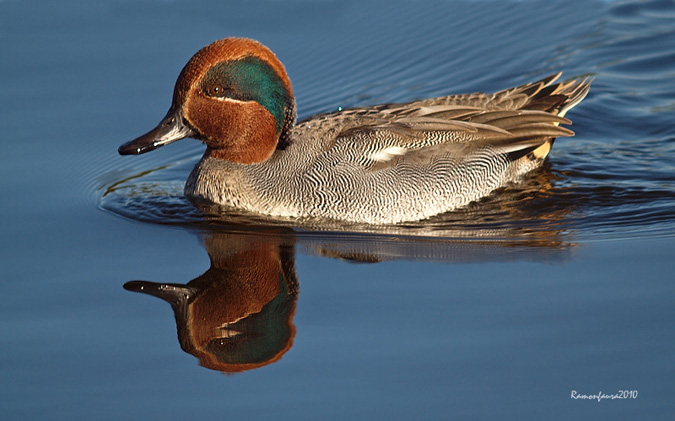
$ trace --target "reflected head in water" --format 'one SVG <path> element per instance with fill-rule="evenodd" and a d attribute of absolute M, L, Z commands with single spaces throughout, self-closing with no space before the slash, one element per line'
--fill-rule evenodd
<path fill-rule="evenodd" d="M 180 344 L 183 350 L 197 357 L 201 365 L 210 369 L 226 372 L 239 372 L 263 366 L 277 361 L 290 349 L 296 331 L 292 321 L 295 312 L 298 290 L 292 248 L 251 236 L 239 236 L 213 232 L 205 241 L 212 265 L 205 273 L 186 284 L 166 284 L 143 281 L 131 281 L 123 285 L 125 289 L 155 296 L 170 303 L 174 311 Z"/>

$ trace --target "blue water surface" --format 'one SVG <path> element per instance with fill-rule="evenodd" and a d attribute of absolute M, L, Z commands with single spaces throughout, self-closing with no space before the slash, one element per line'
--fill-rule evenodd
<path fill-rule="evenodd" d="M 3 419 L 183 419 L 187 418 L 296 419 L 669 419 L 675 411 L 675 284 L 675 2 L 671 1 L 308 1 L 258 1 L 114 0 L 102 2 L 0 0 L 2 168 L 2 305 L 0 309 L 0 411 Z M 204 150 L 199 141 L 185 140 L 140 157 L 119 157 L 117 146 L 153 128 L 169 107 L 175 79 L 190 55 L 213 40 L 230 36 L 253 37 L 270 47 L 284 63 L 294 85 L 300 117 L 343 108 L 467 92 L 500 90 L 563 71 L 565 77 L 594 76 L 590 95 L 569 114 L 576 137 L 558 140 L 544 169 L 470 207 L 426 221 L 383 228 L 350 225 L 322 227 L 291 221 L 270 221 L 198 209 L 182 196 L 183 181 Z M 627 399 L 608 398 L 628 390 Z M 600 394 L 605 399 L 573 399 Z"/>

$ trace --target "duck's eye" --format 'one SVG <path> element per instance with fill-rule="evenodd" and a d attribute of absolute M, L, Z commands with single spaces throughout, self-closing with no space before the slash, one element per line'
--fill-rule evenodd
<path fill-rule="evenodd" d="M 225 89 L 220 85 L 213 85 L 208 88 L 207 93 L 208 95 L 213 96 L 219 97 L 224 95 Z"/>

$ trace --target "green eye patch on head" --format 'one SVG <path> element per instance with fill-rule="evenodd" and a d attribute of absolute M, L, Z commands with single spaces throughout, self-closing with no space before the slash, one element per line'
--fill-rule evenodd
<path fill-rule="evenodd" d="M 277 133 L 281 130 L 286 111 L 292 100 L 279 75 L 264 61 L 256 57 L 249 56 L 236 60 L 228 61 L 217 64 L 210 68 L 204 76 L 200 84 L 200 88 L 206 95 L 214 97 L 225 97 L 242 101 L 256 101 L 271 113 L 277 124 Z"/>

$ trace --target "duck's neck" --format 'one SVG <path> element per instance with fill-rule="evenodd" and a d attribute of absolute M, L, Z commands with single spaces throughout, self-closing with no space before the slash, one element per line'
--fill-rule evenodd
<path fill-rule="evenodd" d="M 291 141 L 291 136 L 294 126 L 296 122 L 296 107 L 295 100 L 291 97 L 285 111 L 284 118 L 281 128 L 277 144 L 276 149 L 283 150 L 290 145 Z"/>

